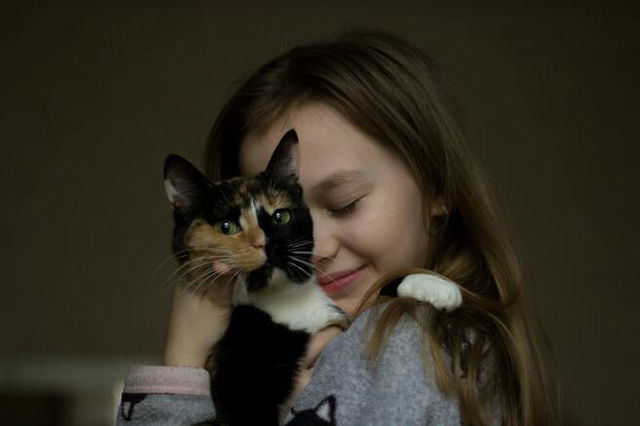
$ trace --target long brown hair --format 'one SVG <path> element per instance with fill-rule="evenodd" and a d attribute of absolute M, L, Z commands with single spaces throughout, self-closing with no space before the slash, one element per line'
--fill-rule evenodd
<path fill-rule="evenodd" d="M 468 148 L 447 89 L 432 62 L 422 51 L 396 36 L 384 33 L 359 32 L 346 34 L 334 40 L 294 48 L 264 65 L 245 81 L 222 109 L 212 129 L 206 152 L 207 172 L 214 181 L 239 175 L 238 146 L 248 133 L 260 134 L 285 112 L 304 102 L 321 102 L 333 107 L 360 129 L 376 140 L 393 148 L 403 159 L 420 187 L 426 209 L 431 205 L 426 200 L 442 199 L 447 214 L 433 216 L 427 211 L 429 251 L 423 267 L 458 283 L 463 290 L 463 305 L 453 313 L 445 315 L 428 305 L 405 299 L 386 300 L 375 324 L 369 343 L 369 352 L 374 362 L 389 334 L 402 316 L 411 315 L 423 330 L 425 362 L 431 363 L 441 392 L 458 395 L 463 421 L 469 424 L 487 424 L 500 413 L 503 425 L 553 425 L 561 422 L 555 379 L 548 366 L 548 346 L 524 286 L 519 263 L 503 231 L 496 202 Z M 392 279 L 407 271 L 396 272 L 387 279 Z M 374 287 L 373 293 L 389 280 Z"/>

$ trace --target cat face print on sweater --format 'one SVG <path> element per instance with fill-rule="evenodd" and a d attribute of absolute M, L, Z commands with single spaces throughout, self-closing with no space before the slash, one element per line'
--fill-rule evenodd
<path fill-rule="evenodd" d="M 294 418 L 287 423 L 286 426 L 335 426 L 337 425 L 335 417 L 336 407 L 336 399 L 333 395 L 329 395 L 320 402 L 315 408 L 298 411 L 292 410 Z"/>

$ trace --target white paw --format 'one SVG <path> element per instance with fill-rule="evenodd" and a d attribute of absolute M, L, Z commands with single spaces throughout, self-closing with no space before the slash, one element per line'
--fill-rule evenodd
<path fill-rule="evenodd" d="M 405 277 L 398 287 L 397 292 L 399 297 L 407 297 L 432 304 L 436 308 L 451 312 L 460 306 L 462 302 L 462 295 L 457 285 L 453 282 L 431 274 L 412 274 Z"/>

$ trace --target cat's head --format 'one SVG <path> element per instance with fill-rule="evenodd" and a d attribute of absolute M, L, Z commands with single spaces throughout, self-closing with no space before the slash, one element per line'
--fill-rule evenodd
<path fill-rule="evenodd" d="M 284 135 L 273 154 L 265 171 L 253 177 L 239 177 L 213 184 L 188 161 L 176 155 L 170 155 L 165 162 L 165 189 L 173 210 L 175 223 L 173 242 L 174 253 L 185 269 L 185 275 L 196 284 L 204 280 L 212 281 L 220 274 L 236 274 L 244 279 L 250 292 L 279 282 L 303 283 L 312 276 L 311 255 L 313 247 L 313 226 L 308 209 L 304 203 L 297 175 L 297 135 L 293 129 Z"/>

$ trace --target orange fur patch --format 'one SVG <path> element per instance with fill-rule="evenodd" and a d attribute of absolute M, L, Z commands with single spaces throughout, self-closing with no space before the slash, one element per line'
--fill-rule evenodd
<path fill-rule="evenodd" d="M 293 204 L 292 200 L 291 200 L 286 193 L 272 191 L 265 194 L 259 194 L 256 198 L 259 203 L 265 208 L 265 210 L 271 214 L 277 209 L 288 208 Z"/>
<path fill-rule="evenodd" d="M 192 259 L 202 263 L 204 268 L 209 268 L 214 260 L 218 260 L 230 266 L 232 269 L 247 272 L 255 269 L 261 266 L 266 260 L 266 256 L 263 249 L 252 246 L 247 240 L 245 232 L 241 232 L 234 235 L 224 235 L 217 231 L 210 225 L 206 222 L 202 220 L 195 220 L 186 233 L 185 238 L 185 242 L 187 246 L 192 248 Z"/>

